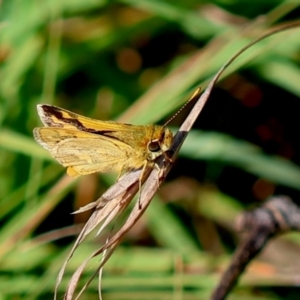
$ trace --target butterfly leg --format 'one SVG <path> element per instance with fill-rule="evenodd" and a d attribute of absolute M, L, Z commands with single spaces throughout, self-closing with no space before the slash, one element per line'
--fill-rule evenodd
<path fill-rule="evenodd" d="M 117 180 L 116 180 L 117 182 L 120 178 L 123 172 L 123 169 L 121 169 L 118 173 Z"/>
<path fill-rule="evenodd" d="M 174 161 L 173 158 L 169 157 L 165 151 L 164 154 L 163 166 L 161 169 L 158 164 L 155 163 L 155 167 L 159 172 L 157 179 L 157 185 L 159 188 L 160 178 L 162 182 L 165 178 L 164 171 L 165 170 L 167 165 L 166 162 L 167 161 L 172 164 L 173 164 Z"/>
<path fill-rule="evenodd" d="M 139 209 L 141 209 L 141 196 L 142 186 L 142 182 L 146 169 L 147 169 L 148 161 L 145 161 L 145 162 L 142 169 L 139 179 L 139 192 L 138 199 L 139 205 Z"/>
<path fill-rule="evenodd" d="M 163 174 L 163 168 L 160 168 L 158 164 L 155 163 L 154 165 L 158 172 L 158 175 L 156 180 L 157 184 L 157 188 L 159 188 L 160 182 L 161 174 Z"/>

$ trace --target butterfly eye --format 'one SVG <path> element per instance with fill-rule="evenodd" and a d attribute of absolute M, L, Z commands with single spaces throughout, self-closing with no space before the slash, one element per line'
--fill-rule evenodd
<path fill-rule="evenodd" d="M 154 141 L 150 141 L 148 144 L 148 150 L 152 152 L 157 152 L 161 150 L 161 148 L 159 142 L 160 141 L 155 140 Z"/>

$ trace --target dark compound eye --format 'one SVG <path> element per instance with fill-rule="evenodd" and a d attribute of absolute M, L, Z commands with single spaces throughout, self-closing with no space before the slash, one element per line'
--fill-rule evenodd
<path fill-rule="evenodd" d="M 148 146 L 148 150 L 152 152 L 157 152 L 161 150 L 161 149 L 160 145 L 158 141 L 153 141 L 149 142 Z"/>

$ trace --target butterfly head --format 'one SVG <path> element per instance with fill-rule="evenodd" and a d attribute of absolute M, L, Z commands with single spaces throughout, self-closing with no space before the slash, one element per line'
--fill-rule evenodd
<path fill-rule="evenodd" d="M 147 143 L 148 160 L 153 161 L 158 157 L 160 156 L 170 149 L 173 139 L 173 133 L 168 128 L 162 127 L 158 127 L 156 133 L 158 133 L 159 134 L 154 134 L 152 139 Z"/>

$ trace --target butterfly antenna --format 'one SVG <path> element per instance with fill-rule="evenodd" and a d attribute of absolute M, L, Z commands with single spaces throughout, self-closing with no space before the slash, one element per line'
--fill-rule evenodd
<path fill-rule="evenodd" d="M 174 119 L 184 110 L 189 103 L 199 98 L 199 97 L 201 93 L 201 87 L 199 87 L 193 94 L 189 100 L 172 116 L 163 126 L 164 127 L 165 127 Z"/>

